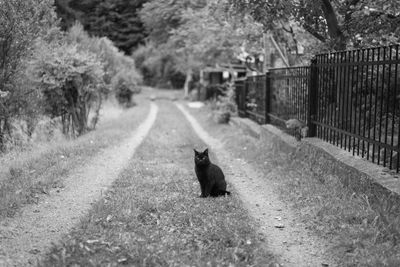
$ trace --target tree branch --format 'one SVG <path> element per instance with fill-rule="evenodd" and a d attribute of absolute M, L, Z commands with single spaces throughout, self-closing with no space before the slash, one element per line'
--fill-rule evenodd
<path fill-rule="evenodd" d="M 311 27 L 310 26 L 305 24 L 304 26 L 303 24 L 303 27 L 306 31 L 312 35 L 320 41 L 322 42 L 326 42 L 326 38 Z"/>

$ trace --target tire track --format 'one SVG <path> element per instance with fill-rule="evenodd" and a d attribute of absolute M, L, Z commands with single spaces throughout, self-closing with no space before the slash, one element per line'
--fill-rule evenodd
<path fill-rule="evenodd" d="M 238 161 L 225 150 L 221 142 L 208 134 L 197 121 L 185 108 L 182 104 L 176 103 L 177 108 L 182 112 L 200 138 L 214 151 L 217 156 L 219 161 L 226 173 L 227 179 L 235 188 L 249 212 L 260 224 L 260 229 L 267 237 L 268 249 L 280 258 L 281 266 L 291 266 L 295 267 L 306 266 L 335 266 L 334 262 L 326 252 L 327 244 L 310 233 L 301 225 L 283 202 L 278 197 L 274 190 L 274 185 L 268 183 L 268 176 L 279 174 L 273 172 L 266 174 L 259 173 L 244 161 Z"/>
<path fill-rule="evenodd" d="M 0 223 L 0 266 L 24 266 L 37 264 L 37 260 L 55 243 L 64 235 L 68 233 L 79 221 L 81 216 L 85 215 L 95 201 L 101 197 L 103 191 L 107 190 L 118 175 L 128 164 L 129 160 L 137 148 L 147 136 L 155 121 L 158 113 L 158 106 L 151 101 L 150 112 L 146 118 L 127 140 L 122 140 L 119 145 L 106 149 L 93 158 L 81 168 L 75 170 L 65 181 L 65 190 L 59 193 L 51 192 L 51 194 L 37 205 L 26 206 L 17 217 L 6 219 Z"/>

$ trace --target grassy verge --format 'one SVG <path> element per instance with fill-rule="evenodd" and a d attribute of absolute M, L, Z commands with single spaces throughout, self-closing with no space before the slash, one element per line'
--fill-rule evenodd
<path fill-rule="evenodd" d="M 160 108 L 159 116 L 153 129 L 130 162 L 130 166 L 123 172 L 105 196 L 93 208 L 88 216 L 84 218 L 79 226 L 60 244 L 54 247 L 41 264 L 45 266 L 71 266 L 75 264 L 82 266 L 115 266 L 119 265 L 140 266 L 267 266 L 274 258 L 264 250 L 265 238 L 255 231 L 255 223 L 235 196 L 207 199 L 199 198 L 199 186 L 193 172 L 193 147 L 203 145 L 180 113 L 172 104 L 159 102 Z"/>
<path fill-rule="evenodd" d="M 22 206 L 28 203 L 35 203 L 41 194 L 48 194 L 51 188 L 63 188 L 63 180 L 70 172 L 73 169 L 80 166 L 86 162 L 93 156 L 105 148 L 116 144 L 129 135 L 140 123 L 146 115 L 150 107 L 147 102 L 141 101 L 139 105 L 131 109 L 120 112 L 114 107 L 109 107 L 104 110 L 105 114 L 105 120 L 99 124 L 97 130 L 89 133 L 74 140 L 69 140 L 55 141 L 47 143 L 33 144 L 29 150 L 19 152 L 15 151 L 1 156 L 0 161 L 1 168 L 0 173 L 0 220 L 5 217 L 13 216 L 19 209 Z M 113 114 L 109 116 L 106 113 Z"/>
<path fill-rule="evenodd" d="M 340 266 L 400 266 L 400 251 L 396 233 L 391 231 L 391 227 L 399 223 L 400 217 L 392 214 L 386 214 L 393 220 L 383 224 L 382 216 L 372 209 L 366 196 L 362 194 L 356 194 L 341 184 L 338 177 L 328 175 L 315 170 L 306 160 L 293 158 L 289 155 L 272 150 L 257 140 L 228 125 L 217 124 L 211 119 L 209 106 L 201 109 L 190 111 L 212 135 L 224 141 L 225 147 L 236 156 L 254 164 L 260 170 L 266 172 L 275 171 L 282 198 L 291 205 L 300 218 L 311 231 L 325 239 L 332 240 L 336 245 L 329 250 L 340 262 Z"/>

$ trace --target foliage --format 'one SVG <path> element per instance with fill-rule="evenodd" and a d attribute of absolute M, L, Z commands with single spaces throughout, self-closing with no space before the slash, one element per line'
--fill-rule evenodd
<path fill-rule="evenodd" d="M 262 29 L 260 24 L 256 23 L 250 18 L 246 16 L 239 20 L 227 15 L 224 5 L 225 1 L 216 0 L 212 1 L 208 1 L 207 5 L 198 10 L 190 9 L 182 10 L 182 25 L 178 28 L 171 31 L 172 35 L 169 42 L 176 50 L 180 70 L 184 70 L 189 68 L 197 70 L 207 65 L 214 65 L 219 62 L 229 62 L 235 55 L 239 53 L 241 47 L 245 46 L 249 50 L 258 50 L 261 46 L 260 42 L 262 35 Z"/>
<path fill-rule="evenodd" d="M 62 16 L 65 28 L 69 28 L 74 24 L 76 20 L 80 21 L 84 27 L 90 34 L 102 37 L 106 37 L 113 41 L 118 48 L 128 54 L 135 48 L 144 41 L 145 33 L 142 23 L 138 14 L 138 11 L 147 0 L 60 0 L 56 0 L 57 9 L 58 13 Z"/>
<path fill-rule="evenodd" d="M 35 40 L 40 37 L 51 39 L 53 34 L 58 30 L 53 28 L 56 23 L 56 17 L 53 9 L 51 0 L 0 0 L 0 104 L 0 150 L 4 149 L 5 138 L 11 136 L 12 132 L 12 128 L 11 124 L 13 119 L 19 116 L 28 115 L 32 115 L 36 107 L 34 100 L 37 95 L 35 88 L 29 86 L 24 77 L 24 68 L 28 59 L 31 55 L 32 51 L 31 47 Z"/>
<path fill-rule="evenodd" d="M 227 83 L 223 85 L 218 85 L 218 93 L 212 102 L 211 106 L 213 110 L 214 119 L 219 123 L 228 123 L 231 116 L 236 115 L 237 111 L 237 107 L 235 99 L 235 89 L 233 83 Z"/>
<path fill-rule="evenodd" d="M 133 58 L 126 56 L 120 51 L 114 45 L 108 38 L 104 37 L 100 38 L 96 37 L 90 37 L 86 31 L 84 31 L 83 27 L 80 23 L 76 23 L 73 27 L 70 28 L 66 37 L 69 44 L 77 44 L 79 49 L 83 51 L 89 51 L 96 55 L 98 59 L 102 62 L 104 72 L 103 81 L 117 97 L 117 99 L 121 99 L 121 90 L 128 94 L 128 98 L 123 101 L 123 104 L 128 106 L 132 104 L 132 98 L 133 94 L 139 93 L 140 89 L 138 86 L 142 79 L 141 75 L 137 72 Z"/>
<path fill-rule="evenodd" d="M 177 71 L 175 67 L 176 61 L 173 56 L 172 51 L 165 50 L 151 41 L 149 41 L 144 45 L 140 46 L 132 55 L 135 61 L 137 67 L 142 74 L 144 83 L 151 86 L 155 86 L 165 88 L 183 88 L 184 77 L 181 73 Z"/>
<path fill-rule="evenodd" d="M 135 59 L 146 77 L 154 75 L 166 80 L 165 75 L 170 74 L 169 67 L 174 67 L 177 72 L 187 75 L 184 87 L 187 94 L 194 75 L 206 65 L 212 65 L 222 61 L 230 61 L 243 45 L 247 48 L 260 47 L 261 32 L 261 25 L 254 22 L 248 15 L 239 20 L 232 16 L 228 16 L 226 9 L 227 1 L 167 1 L 150 1 L 145 4 L 140 14 L 148 32 L 150 41 L 135 52 Z"/>
<path fill-rule="evenodd" d="M 272 1 L 251 0 L 249 1 L 229 0 L 229 1 L 236 13 L 249 14 L 257 21 L 261 22 L 264 26 L 265 31 L 269 30 L 274 31 L 278 28 L 288 31 L 292 30 L 284 27 L 293 20 L 297 23 L 314 37 L 319 40 L 329 49 L 338 49 L 342 50 L 348 47 L 355 47 L 364 46 L 372 44 L 386 44 L 398 42 L 400 34 L 400 3 L 396 0 L 380 0 L 372 2 L 368 0 L 354 0 L 350 1 L 344 0 L 335 1 L 323 0 L 289 1 L 280 0 Z"/>
<path fill-rule="evenodd" d="M 182 24 L 184 19 L 182 16 L 184 11 L 188 9 L 194 9 L 196 10 L 205 6 L 206 4 L 206 0 L 179 0 L 175 1 L 163 0 L 151 0 L 144 4 L 140 12 L 140 16 L 149 34 L 149 38 L 157 44 L 161 44 L 166 43 L 171 35 L 171 30 L 176 29 Z"/>
<path fill-rule="evenodd" d="M 182 71 L 182 67 L 180 67 L 180 55 L 175 54 L 177 47 L 171 41 L 172 31 L 175 30 L 179 31 L 179 27 L 184 23 L 185 19 L 183 16 L 184 11 L 188 9 L 193 9 L 198 10 L 206 5 L 206 1 L 202 0 L 194 0 L 188 1 L 184 0 L 172 1 L 165 0 L 159 1 L 152 0 L 144 4 L 143 8 L 140 12 L 140 16 L 149 35 L 148 42 L 134 53 L 135 58 L 141 57 L 147 60 L 139 60 L 138 65 L 142 70 L 145 77 L 145 81 L 150 81 L 150 85 L 158 85 L 164 87 L 180 87 L 184 86 L 180 82 L 181 75 L 185 75 L 186 71 Z"/>
<path fill-rule="evenodd" d="M 44 96 L 46 105 L 45 112 L 52 117 L 56 117 L 61 116 L 63 124 L 63 133 L 73 136 L 84 134 L 89 129 L 88 118 L 90 110 L 96 102 L 101 101 L 101 94 L 105 87 L 103 80 L 104 73 L 102 64 L 98 59 L 96 55 L 88 51 L 83 51 L 79 49 L 77 45 L 68 44 L 56 45 L 48 44 L 41 42 L 35 58 L 31 63 L 31 69 L 32 77 L 36 80 L 37 84 Z"/>

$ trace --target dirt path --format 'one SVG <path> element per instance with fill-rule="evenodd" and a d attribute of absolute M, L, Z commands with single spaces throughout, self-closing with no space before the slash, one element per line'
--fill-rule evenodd
<path fill-rule="evenodd" d="M 176 105 L 182 112 L 198 135 L 218 156 L 218 160 L 220 164 L 226 172 L 227 179 L 235 188 L 252 216 L 260 223 L 262 232 L 266 235 L 269 250 L 280 257 L 282 266 L 335 266 L 335 264 L 326 252 L 326 242 L 317 238 L 307 231 L 302 224 L 298 223 L 295 216 L 283 202 L 279 200 L 274 185 L 268 183 L 268 176 L 278 175 L 273 172 L 266 174 L 259 173 L 251 166 L 243 161 L 233 158 L 224 148 L 220 141 L 210 136 L 201 126 L 193 116 L 192 117 L 181 103 Z"/>
<path fill-rule="evenodd" d="M 32 206 L 26 206 L 22 211 L 19 216 L 2 221 L 0 225 L 0 266 L 21 266 L 34 265 L 39 258 L 47 251 L 53 242 L 57 242 L 61 237 L 69 232 L 79 221 L 81 216 L 85 214 L 91 206 L 111 184 L 115 180 L 122 169 L 124 169 L 133 153 L 146 136 L 154 124 L 158 111 L 158 106 L 152 103 L 149 114 L 145 120 L 127 140 L 122 140 L 118 146 L 112 147 L 103 151 L 84 166 L 78 169 L 71 174 L 65 182 L 65 189 L 59 193 L 55 192 L 50 192 L 50 196 L 43 199 L 38 205 Z"/>

